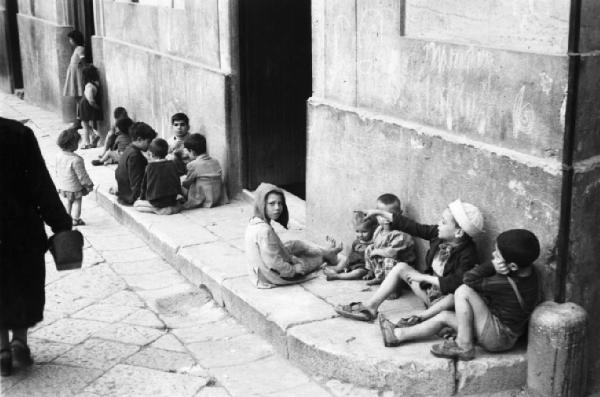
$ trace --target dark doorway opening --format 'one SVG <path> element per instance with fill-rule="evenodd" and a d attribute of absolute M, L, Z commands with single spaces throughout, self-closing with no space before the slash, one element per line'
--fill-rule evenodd
<path fill-rule="evenodd" d="M 6 41 L 7 45 L 8 67 L 11 88 L 11 92 L 14 92 L 14 90 L 23 88 L 23 80 L 20 50 L 17 18 L 18 8 L 18 0 L 6 0 Z"/>
<path fill-rule="evenodd" d="M 306 101 L 312 93 L 310 0 L 241 0 L 239 4 L 241 103 L 243 138 L 245 184 L 247 188 L 254 189 L 262 182 L 273 183 L 301 197 L 305 197 L 306 139 Z"/>
<path fill-rule="evenodd" d="M 73 2 L 74 6 L 74 14 L 75 18 L 74 23 L 74 28 L 83 34 L 85 41 L 86 60 L 90 63 L 93 62 L 91 37 L 95 34 L 93 9 L 93 0 L 78 0 Z"/>

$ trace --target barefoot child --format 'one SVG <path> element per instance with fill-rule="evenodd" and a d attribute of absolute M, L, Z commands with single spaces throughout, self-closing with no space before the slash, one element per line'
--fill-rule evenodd
<path fill-rule="evenodd" d="M 78 226 L 85 225 L 84 221 L 80 218 L 82 198 L 93 190 L 93 184 L 85 168 L 84 161 L 82 157 L 74 153 L 77 149 L 81 137 L 76 129 L 68 129 L 61 132 L 58 138 L 57 143 L 62 150 L 56 157 L 56 184 L 59 195 L 67 211 L 71 216 L 73 225 Z"/>
<path fill-rule="evenodd" d="M 412 327 L 398 328 L 381 314 L 379 321 L 385 346 L 397 346 L 404 342 L 434 335 L 443 327 L 450 327 L 458 331 L 456 340 L 447 340 L 432 347 L 431 353 L 439 357 L 467 360 L 474 358 L 474 343 L 478 344 L 488 351 L 497 352 L 509 350 L 526 330 L 528 320 L 538 300 L 538 280 L 532 265 L 539 255 L 540 251 L 539 241 L 532 232 L 522 229 L 514 229 L 503 232 L 498 236 L 491 264 L 479 265 L 464 275 L 464 284 L 455 291 L 455 312 L 443 311 L 432 318 Z"/>
<path fill-rule="evenodd" d="M 148 148 L 149 158 L 149 162 L 146 168 L 141 187 L 140 199 L 134 202 L 134 208 L 141 212 L 150 212 L 162 215 L 168 215 L 180 212 L 182 207 L 177 201 L 178 197 L 182 192 L 180 181 L 176 171 L 175 164 L 171 161 L 165 159 L 168 149 L 168 144 L 164 139 L 158 138 L 152 141 Z"/>
<path fill-rule="evenodd" d="M 447 310 L 453 307 L 453 292 L 462 282 L 463 274 L 474 267 L 478 261 L 478 257 L 475 244 L 472 239 L 483 232 L 483 218 L 480 211 L 474 205 L 456 200 L 445 209 L 437 225 L 423 225 L 403 216 L 379 209 L 366 211 L 368 216 L 381 216 L 392 221 L 392 227 L 429 241 L 430 246 L 425 258 L 426 270 L 423 274 L 402 262 L 397 263 L 371 298 L 364 303 L 356 302 L 339 306 L 335 310 L 342 316 L 363 321 L 373 321 L 377 316 L 377 311 L 382 302 L 391 294 L 395 293 L 401 283 L 407 282 L 412 290 L 424 303 L 427 309 L 414 315 L 401 319 L 399 325 L 404 326 L 415 324 L 433 316 L 443 310 Z"/>
<path fill-rule="evenodd" d="M 147 163 L 147 161 L 142 152 L 147 151 L 149 144 L 157 135 L 155 131 L 148 124 L 141 122 L 135 122 L 130 129 L 131 143 L 120 157 L 118 165 L 115 171 L 115 176 L 117 183 L 117 189 L 115 193 L 122 204 L 131 205 L 139 198 L 141 190 L 141 184 Z"/>
<path fill-rule="evenodd" d="M 117 129 L 116 124 L 119 120 L 125 118 L 129 118 L 126 109 L 122 107 L 116 107 L 113 111 L 114 124 L 109 130 L 105 140 L 104 148 L 102 153 L 97 157 L 102 158 L 110 150 L 112 149 L 115 143 Z M 96 160 L 92 161 L 93 165 L 97 165 L 93 163 Z"/>
<path fill-rule="evenodd" d="M 349 252 L 345 254 L 340 254 L 340 259 L 338 263 L 335 267 L 327 268 L 324 271 L 327 281 L 338 280 L 361 280 L 367 273 L 365 261 L 365 252 L 367 248 L 372 242 L 373 234 L 377 225 L 375 218 L 365 218 L 364 213 L 359 211 L 355 211 L 353 222 L 355 226 L 356 238 L 350 246 Z"/>
<path fill-rule="evenodd" d="M 399 230 L 394 230 L 391 224 L 391 220 L 383 216 L 376 216 L 378 226 L 373 235 L 373 242 L 366 250 L 365 255 L 367 274 L 363 277 L 367 280 L 367 285 L 380 285 L 391 269 L 395 266 L 396 262 L 403 262 L 413 267 L 416 258 L 414 242 L 411 236 Z M 388 193 L 379 196 L 376 203 L 378 211 L 379 210 L 394 214 L 398 216 L 402 214 L 401 203 L 397 196 Z"/>
<path fill-rule="evenodd" d="M 129 128 L 133 125 L 133 121 L 127 117 L 117 120 L 115 127 L 115 132 L 113 136 L 113 144 L 107 152 L 99 159 L 95 159 L 90 162 L 95 166 L 118 163 L 120 157 L 131 142 L 131 139 L 129 135 Z"/>

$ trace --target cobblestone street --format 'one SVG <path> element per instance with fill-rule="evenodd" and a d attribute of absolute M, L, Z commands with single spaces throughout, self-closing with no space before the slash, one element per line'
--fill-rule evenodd
<path fill-rule="evenodd" d="M 1 395 L 6 396 L 131 396 L 241 396 L 258 395 L 281 396 L 378 395 L 377 391 L 364 390 L 339 382 L 311 378 L 275 352 L 272 346 L 241 325 L 213 301 L 207 290 L 193 286 L 145 243 L 89 199 L 84 199 L 82 215 L 88 225 L 79 228 L 85 238 L 83 269 L 57 273 L 50 255 L 46 255 L 46 305 L 44 321 L 29 332 L 29 343 L 36 363 L 32 368 L 1 379 Z M 56 135 L 64 126 L 56 115 L 26 104 L 13 96 L 0 96 L 0 113 L 5 117 L 31 120 L 27 123 L 35 132 L 50 169 L 57 148 L 55 144 Z"/>

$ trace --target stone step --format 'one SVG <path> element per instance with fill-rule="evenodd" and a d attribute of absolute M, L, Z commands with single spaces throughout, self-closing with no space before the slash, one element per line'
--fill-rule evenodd
<path fill-rule="evenodd" d="M 114 167 L 87 167 L 97 187 L 92 197 L 114 217 L 132 229 L 145 240 L 178 271 L 194 284 L 206 286 L 216 301 L 251 330 L 264 337 L 283 355 L 309 372 L 366 387 L 386 391 L 391 390 L 397 395 L 476 395 L 496 393 L 513 396 L 515 390 L 523 387 L 526 381 L 526 361 L 525 348 L 521 347 L 507 354 L 487 354 L 479 350 L 476 359 L 466 362 L 435 358 L 429 352 L 432 344 L 439 343 L 439 338 L 407 344 L 397 348 L 384 348 L 377 325 L 349 320 L 338 316 L 333 309 L 336 304 L 364 300 L 373 293 L 373 288 L 365 288 L 364 283 L 357 281 L 326 282 L 322 275 L 303 284 L 267 290 L 255 289 L 248 280 L 246 263 L 243 250 L 243 238 L 246 225 L 252 214 L 252 205 L 245 199 L 232 200 L 230 204 L 210 209 L 197 209 L 170 216 L 162 216 L 140 213 L 129 207 L 121 206 L 107 190 L 114 184 Z M 399 300 L 385 302 L 380 309 L 394 320 L 422 307 L 417 298 L 408 291 Z M 289 230 L 277 229 L 284 239 L 303 237 L 303 223 L 299 220 Z M 97 151 L 91 150 L 84 153 L 88 161 L 96 155 Z"/>

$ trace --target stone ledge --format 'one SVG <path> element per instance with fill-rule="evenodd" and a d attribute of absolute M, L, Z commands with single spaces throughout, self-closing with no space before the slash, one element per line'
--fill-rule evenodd
<path fill-rule="evenodd" d="M 365 387 L 390 390 L 400 395 L 469 395 L 517 389 L 525 385 L 526 356 L 523 348 L 507 354 L 479 354 L 475 360 L 465 363 L 435 358 L 428 351 L 437 339 L 416 343 L 410 343 L 394 349 L 384 348 L 377 325 L 353 321 L 338 317 L 332 308 L 335 304 L 367 299 L 373 292 L 373 288 L 366 288 L 363 283 L 350 281 L 328 282 L 321 276 L 300 285 L 264 290 L 255 289 L 248 281 L 243 251 L 218 228 L 209 228 L 225 222 L 231 227 L 236 221 L 242 229 L 251 215 L 251 206 L 243 200 L 234 200 L 228 205 L 211 209 L 200 209 L 169 216 L 161 216 L 141 213 L 117 203 L 116 198 L 108 193 L 108 187 L 114 184 L 114 167 L 87 167 L 98 187 L 93 196 L 99 205 L 145 240 L 177 270 L 195 285 L 204 285 L 212 294 L 216 302 L 225 308 L 245 326 L 268 340 L 282 355 L 311 373 L 338 379 Z M 393 319 L 422 307 L 415 295 L 405 292 L 402 299 L 384 302 L 380 309 Z M 302 230 L 293 228 L 289 231 L 281 231 L 284 237 L 296 237 L 302 234 Z M 87 151 L 83 154 L 89 161 L 95 151 Z"/>

